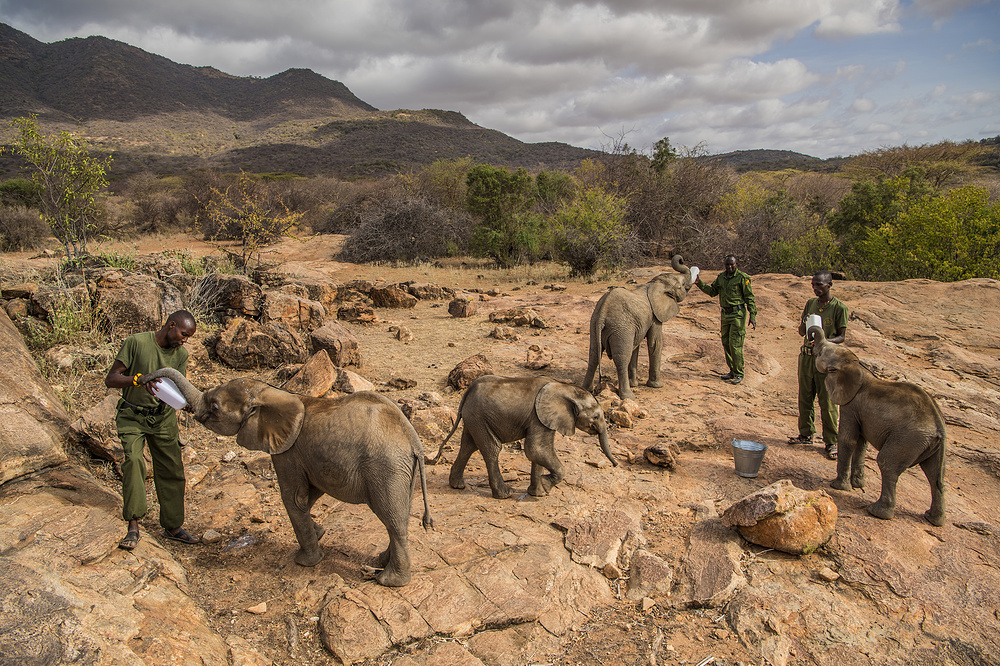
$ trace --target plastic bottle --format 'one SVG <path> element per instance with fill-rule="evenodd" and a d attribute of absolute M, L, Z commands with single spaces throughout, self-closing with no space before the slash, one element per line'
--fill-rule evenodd
<path fill-rule="evenodd" d="M 183 409 L 187 403 L 182 394 L 172 380 L 165 378 L 160 378 L 158 383 L 154 383 L 153 390 L 155 396 L 168 405 L 176 409 Z"/>

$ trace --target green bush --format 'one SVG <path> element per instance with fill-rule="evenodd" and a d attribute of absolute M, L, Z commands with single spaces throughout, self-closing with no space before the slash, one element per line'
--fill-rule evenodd
<path fill-rule="evenodd" d="M 471 248 L 476 255 L 493 259 L 499 267 L 508 268 L 524 261 L 529 261 L 537 257 L 542 246 L 544 223 L 539 216 L 530 212 L 536 193 L 534 180 L 523 168 L 511 173 L 507 168 L 487 165 L 478 165 L 470 170 L 467 177 L 467 205 L 470 213 L 479 219 L 471 240 Z"/>
<path fill-rule="evenodd" d="M 840 266 L 841 262 L 839 251 L 833 234 L 828 227 L 820 225 L 812 228 L 794 239 L 773 241 L 770 248 L 770 259 L 765 271 L 779 273 L 791 273 L 804 276 L 814 274 L 820 270 Z"/>
<path fill-rule="evenodd" d="M 553 218 L 553 224 L 557 257 L 569 264 L 574 275 L 589 277 L 600 268 L 612 270 L 620 267 L 637 249 L 637 235 L 627 222 L 627 203 L 623 198 L 596 187 L 586 189 L 575 201 L 564 204 Z"/>
<path fill-rule="evenodd" d="M 37 211 L 29 209 L 22 205 L 12 207 L 0 206 L 0 251 L 14 251 L 34 249 L 40 247 L 51 234 L 49 227 L 41 218 Z"/>

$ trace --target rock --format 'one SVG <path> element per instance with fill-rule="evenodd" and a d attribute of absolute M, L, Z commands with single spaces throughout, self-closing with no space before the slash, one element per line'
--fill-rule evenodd
<path fill-rule="evenodd" d="M 330 321 L 326 323 L 321 327 L 310 334 L 310 338 L 314 351 L 325 350 L 333 364 L 338 367 L 361 366 L 362 361 L 357 337 L 350 331 L 339 323 Z"/>
<path fill-rule="evenodd" d="M 449 313 L 452 317 L 461 318 L 467 318 L 475 315 L 477 311 L 476 301 L 469 295 L 461 295 L 450 301 L 448 309 Z"/>
<path fill-rule="evenodd" d="M 21 298 L 8 301 L 5 307 L 5 311 L 12 321 L 17 321 L 25 318 L 29 316 L 29 303 L 27 299 Z"/>
<path fill-rule="evenodd" d="M 260 317 L 263 294 L 261 287 L 245 276 L 212 273 L 204 277 L 193 286 L 189 298 L 189 309 L 195 313 L 223 325 L 235 317 L 255 318 Z"/>
<path fill-rule="evenodd" d="M 390 648 L 392 644 L 386 629 L 369 609 L 345 598 L 338 598 L 322 609 L 319 625 L 321 640 L 328 650 L 343 664 L 348 665 L 378 656 Z"/>
<path fill-rule="evenodd" d="M 698 521 L 692 529 L 683 567 L 684 579 L 680 595 L 683 603 L 703 607 L 721 607 L 748 583 L 742 572 L 741 560 L 743 549 L 739 538 L 717 518 Z"/>
<path fill-rule="evenodd" d="M 530 326 L 538 317 L 537 313 L 531 308 L 510 308 L 491 312 L 488 317 L 490 322 L 515 326 Z"/>
<path fill-rule="evenodd" d="M 354 302 L 341 306 L 337 311 L 337 318 L 348 322 L 368 325 L 375 324 L 378 320 L 376 315 L 372 307 L 360 302 Z"/>
<path fill-rule="evenodd" d="M 544 348 L 534 344 L 529 346 L 526 355 L 525 368 L 533 370 L 539 370 L 550 366 L 553 361 L 553 354 L 551 350 L 546 347 Z"/>
<path fill-rule="evenodd" d="M 220 542 L 225 537 L 217 531 L 210 529 L 203 533 L 201 538 L 204 543 L 212 544 Z"/>
<path fill-rule="evenodd" d="M 97 295 L 94 302 L 95 323 L 101 330 L 108 331 L 121 338 L 135 333 L 158 329 L 170 314 L 186 307 L 179 291 L 170 284 L 149 276 L 136 274 L 124 276 L 119 279 L 98 279 L 97 284 Z"/>
<path fill-rule="evenodd" d="M 100 458 L 120 463 L 124 460 L 124 452 L 117 434 L 117 428 L 115 423 L 117 403 L 120 397 L 119 392 L 107 395 L 102 401 L 82 414 L 71 426 L 75 441 L 94 455 Z"/>
<path fill-rule="evenodd" d="M 835 531 L 837 519 L 837 507 L 825 491 L 807 491 L 797 488 L 788 480 L 781 480 L 737 501 L 723 512 L 722 521 L 726 526 L 735 527 L 744 538 L 755 544 L 793 554 L 807 554 L 829 541 Z"/>
<path fill-rule="evenodd" d="M 52 389 L 42 376 L 17 330 L 5 313 L 0 313 L 0 483 L 64 462 L 67 458 L 61 443 L 70 432 L 70 418 Z"/>
<path fill-rule="evenodd" d="M 273 322 L 282 324 L 294 330 L 307 332 L 315 330 L 321 326 L 326 316 L 326 309 L 318 302 L 280 292 L 268 292 L 263 296 L 261 320 L 264 323 Z"/>
<path fill-rule="evenodd" d="M 273 662 L 253 648 L 250 642 L 238 636 L 231 635 L 226 638 L 226 644 L 228 647 L 228 654 L 231 664 L 242 666 L 272 666 Z"/>
<path fill-rule="evenodd" d="M 842 577 L 839 574 L 828 567 L 822 567 L 817 573 L 817 577 L 822 580 L 826 582 L 834 582 Z"/>
<path fill-rule="evenodd" d="M 478 354 L 464 360 L 451 370 L 447 379 L 447 384 L 457 390 L 463 390 L 469 386 L 474 380 L 482 376 L 493 373 L 493 366 L 484 354 Z"/>
<path fill-rule="evenodd" d="M 303 287 L 306 291 L 307 298 L 320 303 L 324 308 L 327 313 L 332 313 L 337 311 L 337 301 L 340 289 L 339 285 L 334 281 L 328 278 L 323 278 L 296 278 L 290 284 Z"/>
<path fill-rule="evenodd" d="M 652 464 L 672 470 L 676 469 L 677 458 L 680 452 L 679 447 L 674 443 L 659 442 L 647 447 L 644 451 L 644 457 Z"/>
<path fill-rule="evenodd" d="M 298 372 L 280 388 L 293 393 L 315 397 L 322 397 L 332 388 L 337 378 L 337 370 L 325 349 L 319 349 L 306 363 L 302 365 Z"/>
<path fill-rule="evenodd" d="M 396 377 L 388 380 L 381 385 L 393 390 L 406 390 L 414 387 L 418 384 L 416 380 L 407 378 Z"/>
<path fill-rule="evenodd" d="M 627 562 L 631 557 L 631 552 L 637 547 L 645 542 L 639 522 L 624 512 L 615 510 L 597 510 L 587 518 L 577 522 L 570 527 L 565 536 L 565 544 L 574 561 L 604 571 L 610 566 L 612 571 L 618 574 L 620 561 Z"/>
<path fill-rule="evenodd" d="M 516 341 L 520 339 L 520 336 L 515 333 L 512 328 L 505 326 L 496 326 L 490 332 L 489 337 L 499 340 L 503 340 Z"/>
<path fill-rule="evenodd" d="M 276 368 L 282 365 L 292 363 L 303 363 L 307 360 L 309 352 L 302 338 L 294 331 L 281 324 L 274 323 L 262 324 L 247 319 L 235 318 L 221 331 L 205 341 L 206 347 L 213 349 L 219 360 L 233 368 L 239 369 Z"/>
<path fill-rule="evenodd" d="M 422 408 L 411 408 L 408 417 L 423 442 L 430 448 L 435 448 L 436 443 L 442 441 L 450 431 L 457 417 L 457 412 L 449 407 L 443 406 Z"/>
<path fill-rule="evenodd" d="M 353 372 L 341 368 L 338 370 L 337 379 L 334 385 L 335 390 L 345 393 L 354 393 L 360 391 L 370 391 L 374 390 L 374 385 L 368 380 Z"/>
<path fill-rule="evenodd" d="M 397 331 L 395 336 L 397 340 L 399 340 L 405 344 L 412 342 L 415 338 L 411 330 L 405 327 L 399 327 Z"/>
<path fill-rule="evenodd" d="M 673 582 L 673 571 L 669 564 L 659 557 L 643 549 L 637 549 L 631 557 L 629 577 L 626 596 L 630 601 L 640 601 L 651 595 L 655 596 L 666 597 L 670 595 Z"/>
<path fill-rule="evenodd" d="M 429 284 L 412 282 L 407 285 L 408 292 L 420 300 L 441 300 L 450 297 L 454 290 L 443 288 L 435 284 Z"/>
<path fill-rule="evenodd" d="M 612 408 L 607 413 L 607 418 L 609 422 L 622 428 L 631 429 L 634 424 L 632 417 L 627 411 L 619 408 Z"/>
<path fill-rule="evenodd" d="M 113 361 L 113 352 L 108 349 L 97 349 L 72 345 L 58 345 L 45 351 L 45 360 L 59 371 L 72 371 L 76 373 L 82 373 L 89 369 L 105 370 L 110 367 Z"/>
<path fill-rule="evenodd" d="M 21 299 L 31 299 L 38 290 L 38 285 L 33 282 L 24 282 L 20 283 L 8 284 L 0 287 L 0 299 L 6 300 Z"/>
<path fill-rule="evenodd" d="M 406 290 L 395 284 L 381 284 L 371 290 L 370 296 L 375 306 L 386 308 L 399 308 L 410 309 L 415 307 L 418 301 L 417 297 L 411 294 Z"/>
<path fill-rule="evenodd" d="M 259 615 L 263 614 L 267 612 L 267 606 L 266 602 L 262 602 L 258 604 L 247 608 L 246 611 L 249 613 Z"/>

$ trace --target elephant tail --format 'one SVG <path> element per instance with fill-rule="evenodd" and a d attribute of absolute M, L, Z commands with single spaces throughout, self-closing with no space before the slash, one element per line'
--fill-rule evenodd
<path fill-rule="evenodd" d="M 433 529 L 434 524 L 429 509 L 424 457 L 421 452 L 414 456 L 414 467 L 413 472 L 419 474 L 424 506 L 424 513 L 422 519 L 422 525 L 425 530 L 429 529 Z"/>

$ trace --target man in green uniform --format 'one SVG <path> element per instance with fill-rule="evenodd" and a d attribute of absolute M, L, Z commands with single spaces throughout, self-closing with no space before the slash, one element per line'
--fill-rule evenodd
<path fill-rule="evenodd" d="M 707 285 L 699 278 L 695 281 L 700 290 L 712 297 L 720 295 L 721 317 L 721 337 L 729 373 L 720 377 L 725 380 L 730 380 L 732 384 L 742 383 L 744 376 L 744 363 L 743 348 L 746 332 L 746 313 L 749 312 L 749 326 L 755 330 L 757 310 L 749 276 L 737 269 L 737 258 L 731 254 L 724 259 L 724 272 L 719 274 L 711 285 Z"/>
<path fill-rule="evenodd" d="M 837 458 L 838 407 L 832 401 L 828 394 L 825 383 L 826 375 L 817 371 L 812 353 L 813 340 L 803 339 L 798 360 L 798 435 L 789 439 L 789 444 L 811 444 L 815 428 L 814 420 L 815 412 L 814 401 L 818 398 L 821 413 L 822 433 L 826 456 L 833 461 Z M 800 316 L 799 336 L 807 336 L 807 317 L 814 314 L 821 316 L 824 335 L 830 343 L 844 343 L 848 318 L 848 307 L 831 295 L 832 275 L 828 270 L 816 272 L 812 279 L 812 288 L 816 297 L 808 300 Z"/>
<path fill-rule="evenodd" d="M 160 380 L 144 384 L 138 383 L 141 375 L 166 367 L 174 368 L 185 375 L 188 352 L 182 345 L 196 332 L 196 323 L 190 311 L 182 310 L 170 315 L 164 325 L 158 331 L 135 334 L 125 340 L 105 380 L 106 387 L 122 389 L 122 397 L 117 403 L 116 426 L 125 455 L 120 469 L 123 477 L 123 517 L 128 523 L 127 535 L 118 543 L 121 548 L 132 551 L 139 541 L 139 519 L 145 516 L 147 511 L 145 481 L 146 469 L 143 453 L 144 445 L 148 444 L 152 460 L 154 484 L 160 509 L 159 522 L 165 528 L 164 537 L 187 543 L 196 543 L 200 540 L 183 529 L 185 479 L 175 410 L 154 397 L 152 389 Z"/>

